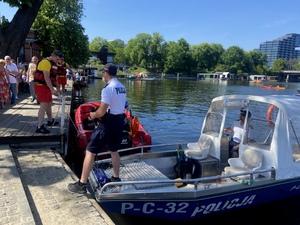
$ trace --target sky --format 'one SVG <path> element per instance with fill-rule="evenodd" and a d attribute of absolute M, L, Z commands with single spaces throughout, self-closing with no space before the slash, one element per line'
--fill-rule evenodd
<path fill-rule="evenodd" d="M 246 51 L 257 49 L 262 42 L 271 41 L 290 33 L 300 33 L 300 0 L 294 0 L 277 1 L 271 0 L 187 0 L 183 1 L 173 0 L 88 0 L 82 0 L 84 7 L 84 16 L 81 22 L 90 41 L 97 37 L 99 37 L 109 40 L 120 39 L 127 43 L 131 38 L 135 38 L 137 34 L 144 33 L 152 35 L 156 32 L 163 36 L 165 41 L 177 41 L 181 38 L 185 39 L 190 45 L 205 43 L 213 44 L 212 43 L 220 44 L 226 49 L 232 46 L 238 46 Z M 0 16 L 5 16 L 10 21 L 17 10 L 14 8 L 10 8 L 7 3 L 0 2 Z"/>

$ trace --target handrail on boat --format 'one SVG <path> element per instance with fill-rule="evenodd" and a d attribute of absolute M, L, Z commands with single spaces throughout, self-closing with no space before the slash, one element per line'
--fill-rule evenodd
<path fill-rule="evenodd" d="M 138 154 L 143 154 L 145 153 L 144 149 L 147 148 L 162 147 L 173 146 L 177 146 L 178 148 L 178 145 L 187 145 L 187 143 L 170 143 L 168 144 L 162 144 L 150 145 L 146 145 L 133 147 L 121 149 L 118 150 L 119 153 L 123 152 L 130 151 L 138 149 L 142 150 L 141 151 L 140 153 L 135 153 Z M 97 154 L 96 156 L 110 155 L 109 154 L 111 153 L 106 151 L 107 152 L 102 152 Z"/>
<path fill-rule="evenodd" d="M 155 180 L 135 181 L 128 181 L 114 182 L 106 183 L 100 190 L 100 194 L 106 194 L 104 193 L 107 188 L 111 186 L 113 187 L 125 185 L 147 184 L 164 184 L 168 183 L 172 184 L 179 183 L 187 183 L 194 184 L 194 191 L 197 191 L 199 182 L 208 181 L 217 180 L 215 181 L 221 180 L 225 178 L 239 177 L 240 176 L 246 175 L 250 175 L 249 180 L 253 180 L 253 174 L 263 173 L 268 172 L 272 172 L 271 178 L 274 178 L 275 173 L 275 168 L 271 167 L 273 168 L 261 170 L 245 172 L 233 174 L 212 176 L 200 178 L 190 179 L 185 179 L 175 180 L 177 179 L 169 180 Z M 111 194 L 111 192 L 108 193 Z"/>

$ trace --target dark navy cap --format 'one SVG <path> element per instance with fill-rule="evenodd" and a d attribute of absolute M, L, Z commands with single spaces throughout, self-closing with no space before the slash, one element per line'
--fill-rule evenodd
<path fill-rule="evenodd" d="M 246 112 L 247 114 L 246 110 L 241 109 L 240 111 L 240 115 L 245 116 L 246 116 Z M 251 116 L 251 112 L 249 110 L 248 112 L 248 118 L 252 117 Z"/>
<path fill-rule="evenodd" d="M 102 69 L 102 71 L 106 71 L 107 72 L 111 75 L 115 76 L 117 73 L 117 69 L 116 65 L 115 65 L 112 63 L 107 63 Z"/>
<path fill-rule="evenodd" d="M 63 58 L 64 57 L 62 52 L 61 52 L 58 50 L 54 50 L 52 54 L 57 56 L 61 58 Z"/>

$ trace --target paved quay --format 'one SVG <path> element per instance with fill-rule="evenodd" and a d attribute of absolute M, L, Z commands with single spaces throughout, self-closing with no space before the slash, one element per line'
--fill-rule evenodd
<path fill-rule="evenodd" d="M 67 190 L 67 184 L 77 179 L 76 175 L 72 172 L 68 166 L 56 151 L 46 147 L 41 148 L 19 149 L 12 149 L 7 145 L 0 145 L 0 165 L 1 169 L 0 180 L 0 225 L 51 225 L 86 224 L 109 225 L 114 224 L 107 215 L 89 193 L 82 195 L 72 193 Z"/>
<path fill-rule="evenodd" d="M 0 109 L 0 191 L 0 225 L 71 225 L 75 224 L 104 225 L 112 225 L 114 224 L 110 218 L 95 200 L 89 192 L 84 195 L 72 193 L 67 190 L 67 185 L 71 182 L 75 182 L 78 178 L 64 161 L 61 154 L 65 152 L 65 147 L 60 141 L 61 129 L 52 127 L 50 134 L 39 134 L 35 133 L 38 108 L 40 107 L 35 103 L 31 101 L 30 93 L 20 93 L 18 102 L 13 105 L 7 104 L 5 109 Z M 54 96 L 53 114 L 60 122 L 61 115 L 59 112 L 60 107 L 59 102 Z M 65 119 L 68 119 L 70 107 L 66 107 L 65 115 Z M 68 93 L 72 92 L 72 83 L 68 87 Z M 71 95 L 68 96 L 71 102 Z M 67 130 L 66 126 L 63 130 Z"/>

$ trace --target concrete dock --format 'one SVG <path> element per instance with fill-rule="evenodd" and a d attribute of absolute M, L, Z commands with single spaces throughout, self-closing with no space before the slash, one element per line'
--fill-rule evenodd
<path fill-rule="evenodd" d="M 59 153 L 54 151 L 47 147 L 13 150 L 7 145 L 0 145 L 0 165 L 1 169 L 0 180 L 0 225 L 10 225 L 53 225 L 84 224 L 98 225 L 100 224 L 107 225 L 114 224 L 89 193 L 83 195 L 71 193 L 67 189 L 67 184 L 77 179 L 66 163 L 62 159 Z"/>
<path fill-rule="evenodd" d="M 63 225 L 73 224 L 106 225 L 114 224 L 107 214 L 105 213 L 89 192 L 85 195 L 81 195 L 69 192 L 67 188 L 68 183 L 78 180 L 76 176 L 65 162 L 61 156 L 61 143 L 59 138 L 62 134 L 60 128 L 52 128 L 50 134 L 37 134 L 34 132 L 36 127 L 35 122 L 37 118 L 38 105 L 32 102 L 29 93 L 20 93 L 19 99 L 15 105 L 6 105 L 6 109 L 0 109 L 0 166 L 1 170 L 0 177 L 0 225 Z M 59 107 L 59 103 L 56 102 L 53 107 Z M 13 123 L 20 123 L 22 120 L 23 126 Z M 60 118 L 59 114 L 56 118 Z"/>

